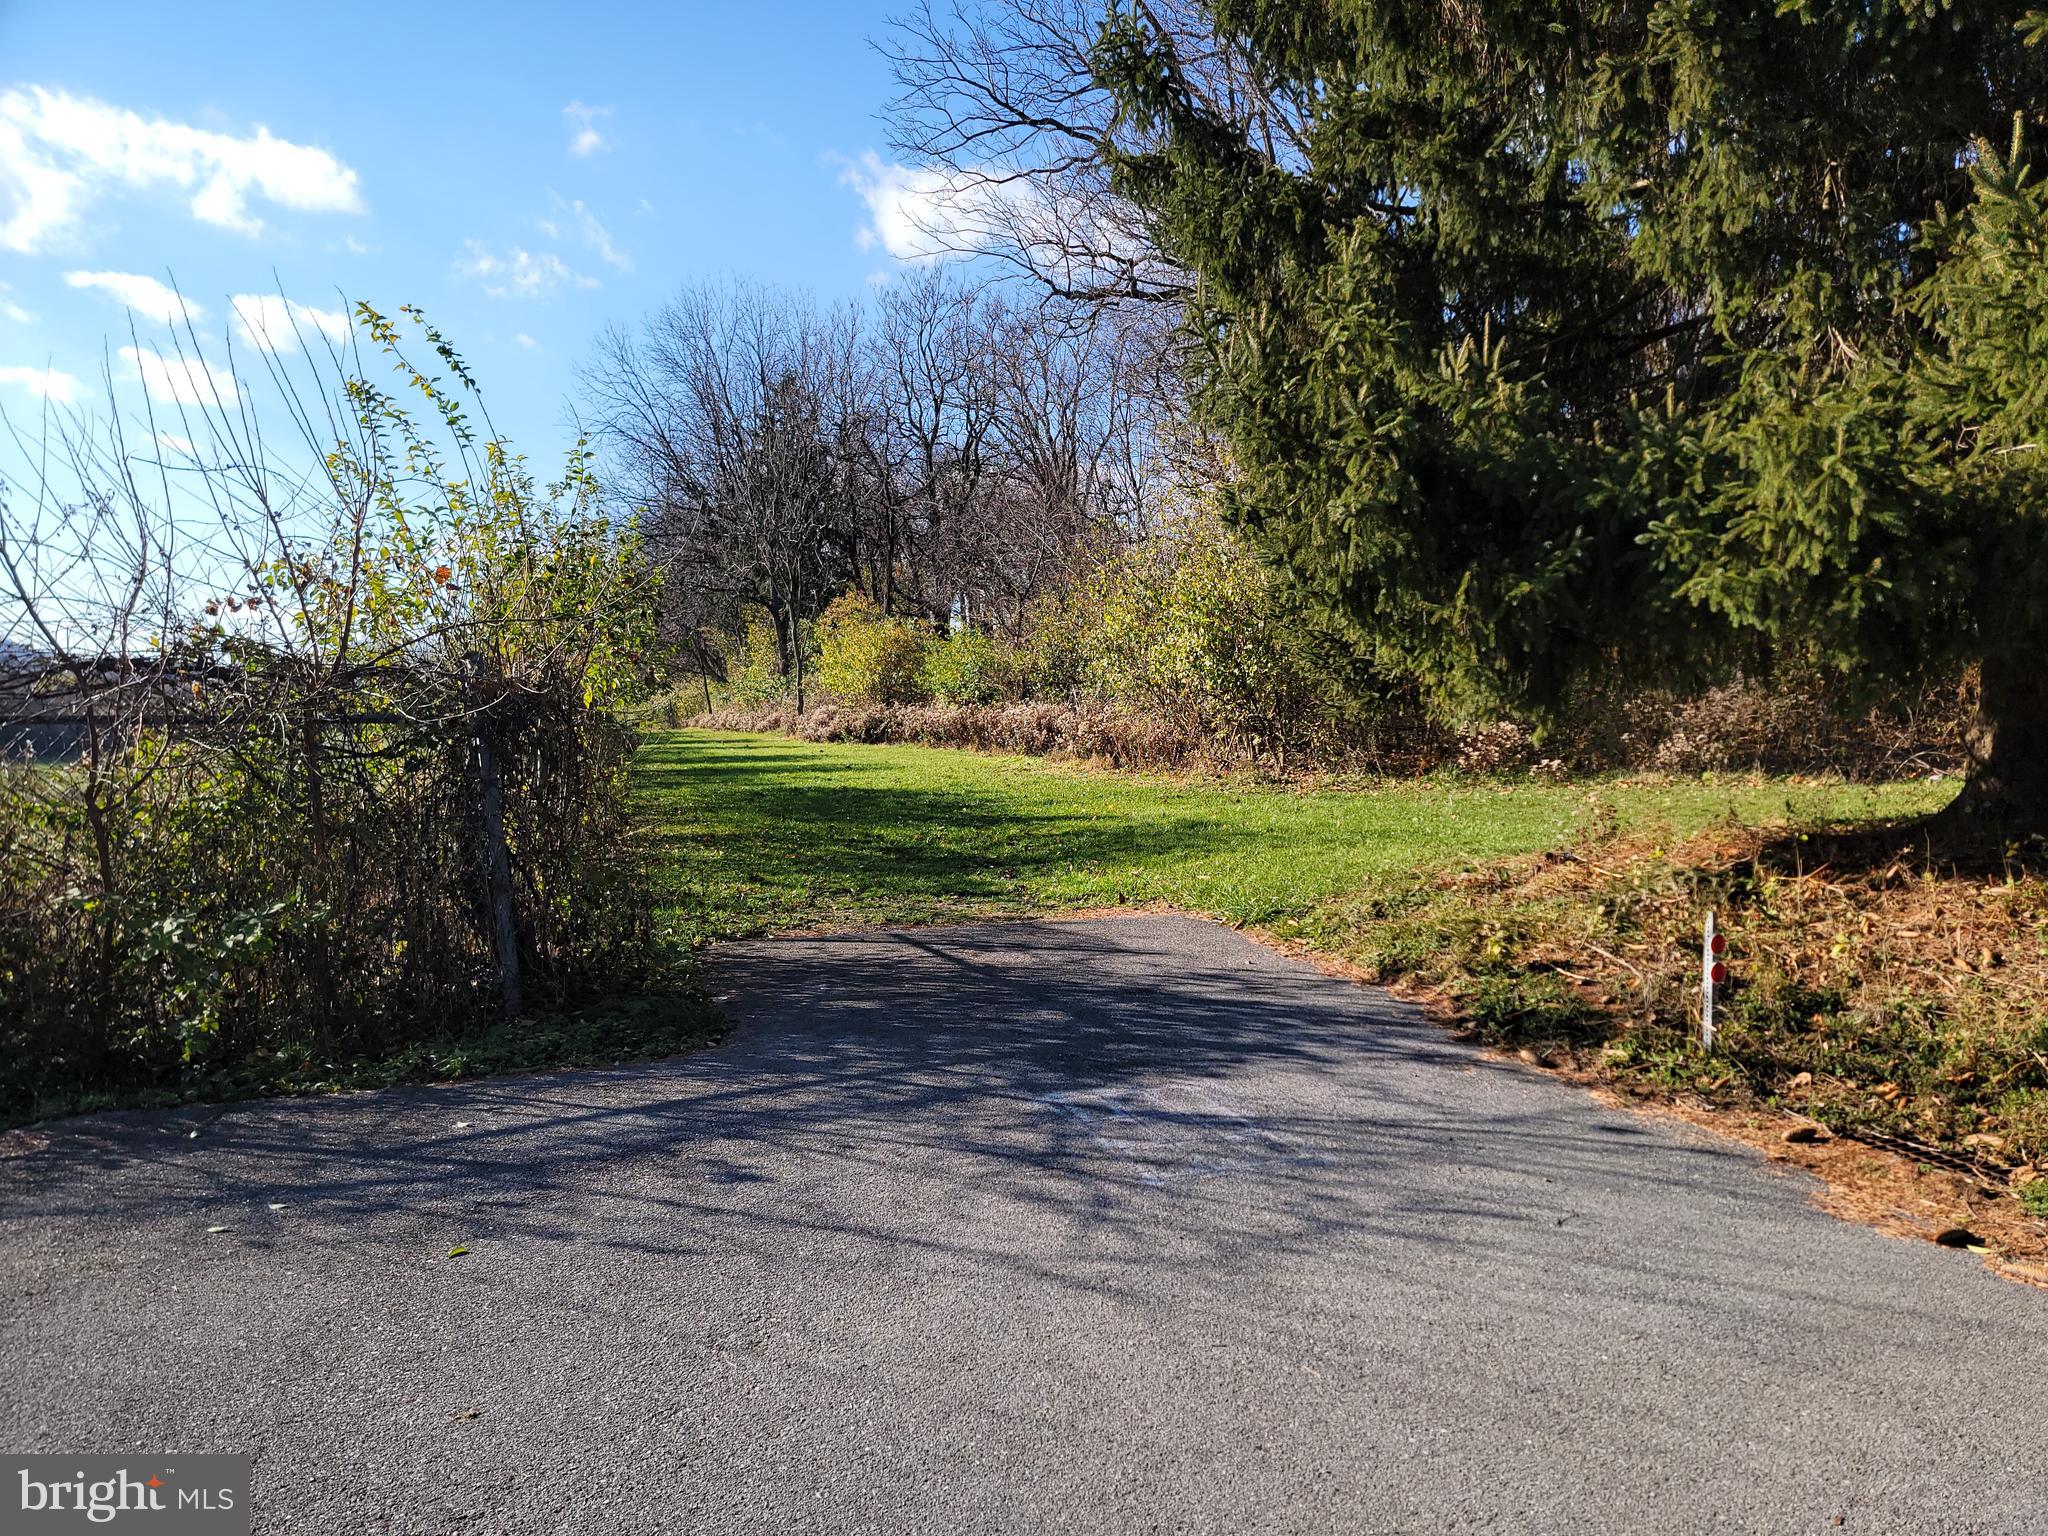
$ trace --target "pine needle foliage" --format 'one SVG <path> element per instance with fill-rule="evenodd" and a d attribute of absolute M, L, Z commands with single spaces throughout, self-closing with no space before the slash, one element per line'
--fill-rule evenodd
<path fill-rule="evenodd" d="M 1965 659 L 1984 668 L 1977 788 L 2038 818 L 2048 802 L 2048 692 L 2037 658 L 2048 630 L 2041 429 L 2048 404 L 2048 208 L 2036 152 L 2048 78 L 2042 20 L 2018 6 L 1969 0 L 1581 3 L 1217 0 L 1207 26 L 1267 110 L 1247 114 L 1188 82 L 1186 16 L 1166 27 L 1138 0 L 1109 14 L 1092 58 L 1123 119 L 1105 154 L 1168 256 L 1192 272 L 1201 403 L 1235 455 L 1229 518 L 1384 665 L 1413 675 L 1452 714 L 1508 708 L 1554 719 L 1576 681 L 1612 672 L 1686 686 L 1768 656 L 1824 664 L 1851 686 L 1875 686 Z"/>

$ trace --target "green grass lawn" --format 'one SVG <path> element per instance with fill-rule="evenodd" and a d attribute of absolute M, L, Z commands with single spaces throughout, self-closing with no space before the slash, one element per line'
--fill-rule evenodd
<path fill-rule="evenodd" d="M 1160 902 L 1241 922 L 1268 924 L 1303 915 L 1323 902 L 1433 872 L 1573 843 L 1594 830 L 1667 828 L 1681 836 L 1724 822 L 1831 821 L 1906 817 L 1939 808 L 1952 785 L 1814 786 L 1781 781 L 1502 783 L 1444 778 L 1349 789 L 1307 790 L 1114 774 L 1030 759 L 919 747 L 808 743 L 783 737 L 683 731 L 651 734 L 639 757 L 641 792 L 663 852 L 660 878 L 671 933 L 688 943 L 811 926 L 906 923 Z"/>

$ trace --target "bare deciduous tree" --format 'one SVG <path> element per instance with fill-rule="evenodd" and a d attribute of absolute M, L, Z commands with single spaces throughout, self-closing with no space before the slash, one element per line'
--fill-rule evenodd
<path fill-rule="evenodd" d="M 990 256 L 1060 297 L 1098 305 L 1137 300 L 1177 305 L 1191 295 L 1191 276 L 1161 257 L 1144 212 L 1116 193 L 1110 173 L 1115 157 L 1156 149 L 1157 140 L 1130 124 L 1096 83 L 1089 57 L 1108 12 L 1107 0 L 958 0 L 942 9 L 927 1 L 897 20 L 877 46 L 891 65 L 898 92 L 888 107 L 892 144 L 913 177 L 903 188 L 906 215 L 930 250 Z M 1165 42 L 1181 84 L 1222 121 L 1246 128 L 1246 138 L 1276 165 L 1299 165 L 1307 105 L 1263 77 L 1252 54 L 1213 22 L 1213 7 L 1191 0 L 1135 0 L 1150 25 Z"/>
<path fill-rule="evenodd" d="M 736 636 L 746 610 L 765 612 L 774 627 L 783 674 L 803 695 L 806 625 L 838 594 L 858 585 L 884 610 L 940 627 L 962 621 L 1018 634 L 1032 605 L 1092 555 L 1144 533 L 1158 460 L 1155 420 L 1162 338 L 1171 317 L 1156 308 L 1113 313 L 1077 301 L 1016 299 L 934 264 L 913 267 L 879 296 L 871 324 L 849 309 L 822 313 L 800 297 L 757 288 L 688 289 L 637 332 L 612 331 L 585 376 L 586 396 L 616 467 L 610 479 L 640 506 L 649 545 L 668 573 L 665 630 L 685 664 L 706 675 L 720 669 L 700 640 L 706 625 Z"/>
<path fill-rule="evenodd" d="M 836 592 L 852 557 L 852 519 L 841 462 L 843 413 L 859 330 L 852 311 L 821 314 L 803 297 L 755 285 L 687 289 L 635 333 L 616 327 L 604 337 L 583 386 L 621 477 L 620 487 L 643 512 L 645 535 L 674 587 L 761 608 L 774 624 L 783 669 L 803 697 L 805 662 L 802 628 Z"/>

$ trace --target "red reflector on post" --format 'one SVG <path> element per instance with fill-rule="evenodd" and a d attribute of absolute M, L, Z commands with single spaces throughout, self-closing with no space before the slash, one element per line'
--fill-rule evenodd
<path fill-rule="evenodd" d="M 1719 933 L 1715 933 L 1710 942 L 1711 953 L 1718 956 L 1725 952 L 1727 945 L 1726 937 Z"/>
<path fill-rule="evenodd" d="M 1716 960 L 1710 968 L 1709 977 L 1713 984 L 1719 985 L 1725 982 L 1728 974 L 1726 964 Z"/>

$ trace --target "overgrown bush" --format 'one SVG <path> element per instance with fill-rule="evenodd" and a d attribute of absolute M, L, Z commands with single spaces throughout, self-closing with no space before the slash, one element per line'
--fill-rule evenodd
<path fill-rule="evenodd" d="M 1787 669 L 1772 678 L 1739 678 L 1694 696 L 1665 703 L 1639 698 L 1631 706 L 1637 741 L 1648 743 L 1649 766 L 1668 771 L 1831 771 L 1854 777 L 1876 778 L 1931 771 L 1960 772 L 1966 757 L 1964 740 L 1974 708 L 1975 675 L 1960 673 L 1899 688 L 1877 704 L 1845 696 L 1839 682 L 1810 671 Z"/>
<path fill-rule="evenodd" d="M 726 657 L 726 692 L 730 703 L 743 707 L 760 705 L 781 699 L 790 694 L 793 685 L 784 673 L 774 628 L 764 617 L 751 617 Z"/>
<path fill-rule="evenodd" d="M 1027 614 L 1019 640 L 1011 652 L 1020 697 L 1073 702 L 1096 690 L 1091 671 L 1092 642 L 1102 625 L 1102 606 L 1109 583 L 1099 577 L 1066 582 L 1044 596 Z"/>
<path fill-rule="evenodd" d="M 176 548 L 187 506 L 140 498 L 85 425 L 55 446 L 75 473 L 78 514 L 39 521 L 26 499 L 0 508 L 10 546 L 37 549 L 66 577 L 61 588 L 18 582 L 0 605 L 14 714 L 83 721 L 68 755 L 0 770 L 0 1119 L 154 1091 L 224 1093 L 347 1076 L 355 1064 L 630 982 L 647 963 L 648 908 L 628 810 L 629 731 L 614 718 L 649 630 L 648 577 L 633 540 L 613 529 L 579 455 L 559 485 L 543 489 L 500 442 L 476 442 L 457 398 L 404 358 L 397 328 L 365 308 L 357 323 L 398 369 L 397 392 L 347 374 L 339 440 L 312 443 L 328 477 L 318 519 L 287 470 L 274 481 L 253 455 L 185 466 L 234 515 L 213 525 L 214 569 L 165 563 L 142 581 L 105 551 Z M 422 323 L 442 370 L 467 383 L 461 361 Z M 440 417 L 434 429 L 415 424 L 400 397 L 425 398 Z"/>
<path fill-rule="evenodd" d="M 1138 711 L 1163 716 L 1189 735 L 1214 741 L 1220 759 L 1287 763 L 1340 757 L 1352 724 L 1386 712 L 1395 694 L 1307 620 L 1273 575 L 1205 510 L 1182 517 L 1167 537 L 1112 562 L 1097 577 L 1097 599 L 1077 609 L 1094 621 L 1079 628 L 1077 645 L 1090 683 L 1102 696 Z"/>
<path fill-rule="evenodd" d="M 912 621 L 884 616 L 862 596 L 841 597 L 820 624 L 820 679 L 838 703 L 774 727 L 824 739 L 931 740 L 1017 751 L 1043 750 L 1150 764 L 1407 773 L 1443 768 L 1502 778 L 1608 770 L 1830 772 L 1861 779 L 1957 770 L 1973 697 L 1969 679 L 1935 677 L 1871 706 L 1816 673 L 1789 666 L 1686 695 L 1644 685 L 1619 659 L 1607 677 L 1582 684 L 1548 732 L 1516 720 L 1443 721 L 1424 710 L 1418 689 L 1336 641 L 1296 606 L 1283 586 L 1202 509 L 1184 511 L 1163 534 L 1053 587 L 1032 609 L 1014 642 L 966 628 L 940 641 Z M 781 691 L 733 686 L 720 719 L 764 718 L 748 710 L 781 700 Z M 1006 701 L 1041 713 L 994 716 L 969 712 Z M 1042 732 L 1020 728 L 1026 717 L 1058 723 Z M 928 699 L 938 713 L 920 717 L 903 711 Z M 1084 744 L 1091 735 L 1108 745 L 1098 753 Z"/>
<path fill-rule="evenodd" d="M 961 705 L 988 704 L 1015 693 L 1019 682 L 1019 670 L 1015 659 L 1003 645 L 982 630 L 962 627 L 926 649 L 921 677 L 926 695 L 940 704 Z"/>
<path fill-rule="evenodd" d="M 1528 728 L 1511 721 L 1499 721 L 1483 726 L 1471 727 L 1457 734 L 1457 765 L 1462 772 L 1483 775 L 1495 775 L 1513 773 L 1527 768 L 1535 759 L 1532 735 Z"/>
<path fill-rule="evenodd" d="M 925 661 L 935 642 L 927 629 L 901 617 L 885 614 L 865 595 L 854 591 L 837 598 L 818 619 L 816 678 L 821 687 L 839 700 L 850 703 L 897 704 L 926 698 Z"/>

